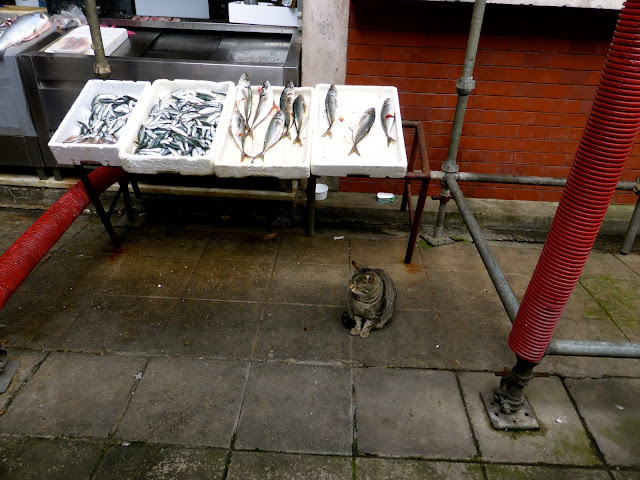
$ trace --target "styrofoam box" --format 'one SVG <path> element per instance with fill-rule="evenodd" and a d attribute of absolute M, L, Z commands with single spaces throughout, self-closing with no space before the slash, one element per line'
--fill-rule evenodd
<path fill-rule="evenodd" d="M 264 160 L 247 158 L 241 163 L 241 153 L 239 148 L 230 132 L 230 116 L 220 131 L 222 136 L 214 159 L 216 175 L 222 177 L 268 176 L 283 179 L 293 179 L 308 178 L 310 173 L 310 165 L 311 143 L 310 127 L 315 96 L 315 89 L 307 87 L 294 88 L 295 97 L 302 95 L 309 108 L 309 119 L 301 134 L 302 147 L 293 144 L 296 134 L 295 126 L 290 127 L 291 139 L 284 137 L 276 145 L 266 152 Z M 245 140 L 245 152 L 249 155 L 258 155 L 262 151 L 266 134 L 269 124 L 276 110 L 256 127 L 253 138 L 247 136 Z M 252 121 L 259 101 L 259 95 L 257 87 L 252 87 Z M 279 86 L 273 86 L 274 101 L 278 106 L 283 88 Z"/>
<path fill-rule="evenodd" d="M 120 166 L 119 150 L 125 141 L 124 137 L 137 109 L 150 92 L 151 83 L 144 81 L 137 82 L 131 81 L 99 80 L 89 80 L 86 84 L 48 144 L 58 164 L 65 165 L 96 164 L 114 166 Z M 91 105 L 94 97 L 99 94 L 129 95 L 139 100 L 130 115 L 127 124 L 121 129 L 119 141 L 114 144 L 84 144 L 64 143 L 67 138 L 80 134 L 80 128 L 78 121 L 86 122 L 89 118 Z"/>
<path fill-rule="evenodd" d="M 313 134 L 313 148 L 311 164 L 311 174 L 319 176 L 336 176 L 361 175 L 377 178 L 402 178 L 406 175 L 407 161 L 397 89 L 391 86 L 347 86 L 337 85 L 339 109 L 339 116 L 344 120 L 336 122 L 332 130 L 332 137 L 322 137 L 329 125 L 325 109 L 325 100 L 330 84 L 318 84 L 316 88 L 315 106 L 312 130 Z M 358 144 L 359 156 L 355 153 L 349 155 L 353 142 L 353 134 L 363 113 L 371 107 L 375 107 L 376 118 L 370 131 Z M 380 116 L 383 103 L 386 98 L 391 98 L 394 105 L 396 120 L 395 125 L 390 134 L 396 141 L 388 147 Z"/>
<path fill-rule="evenodd" d="M 177 80 L 173 81 L 162 79 L 154 82 L 149 89 L 150 93 L 134 112 L 127 127 L 127 131 L 122 135 L 122 144 L 119 152 L 122 166 L 125 171 L 132 173 L 144 174 L 175 173 L 186 175 L 214 175 L 214 153 L 221 137 L 220 132 L 224 125 L 228 126 L 234 103 L 234 84 L 230 82 L 217 82 L 190 80 Z M 225 93 L 227 97 L 224 103 L 219 124 L 210 149 L 203 156 L 184 156 L 138 155 L 134 153 L 136 146 L 135 142 L 141 126 L 147 121 L 151 110 L 163 97 L 180 90 L 200 90 L 208 92 Z"/>
<path fill-rule="evenodd" d="M 194 18 L 209 19 L 209 4 L 208 0 L 189 0 L 180 2 L 173 0 L 135 0 L 135 10 L 137 15 L 146 16 L 163 16 L 187 18 Z"/>
<path fill-rule="evenodd" d="M 258 2 L 258 5 L 247 5 L 242 1 L 228 2 L 229 23 L 238 23 L 262 25 L 289 26 L 296 27 L 298 24 L 297 10 L 294 8 L 279 6 L 275 6 L 266 2 Z"/>
<path fill-rule="evenodd" d="M 91 35 L 88 24 L 76 28 L 66 34 L 43 51 L 50 53 L 81 54 L 86 55 L 94 55 L 94 51 L 91 45 Z M 121 46 L 128 37 L 126 28 L 119 28 L 101 27 L 100 30 L 106 57 L 110 56 L 115 50 Z M 85 50 L 81 52 L 75 52 L 66 50 L 59 45 L 68 37 L 81 38 L 85 38 L 89 40 L 89 47 Z"/>

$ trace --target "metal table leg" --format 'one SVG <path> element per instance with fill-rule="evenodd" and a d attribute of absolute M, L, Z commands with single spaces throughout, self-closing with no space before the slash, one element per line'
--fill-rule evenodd
<path fill-rule="evenodd" d="M 85 170 L 82 165 L 76 166 L 76 170 L 79 174 L 80 178 L 91 201 L 94 205 L 99 216 L 115 248 L 120 248 L 120 243 L 118 237 L 102 204 Z"/>

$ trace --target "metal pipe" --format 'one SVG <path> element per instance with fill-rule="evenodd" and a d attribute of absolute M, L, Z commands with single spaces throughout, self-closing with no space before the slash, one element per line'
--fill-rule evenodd
<path fill-rule="evenodd" d="M 557 340 L 551 340 L 545 355 L 579 356 L 602 357 L 627 358 L 640 358 L 640 343 L 626 343 L 587 341 Z"/>
<path fill-rule="evenodd" d="M 447 174 L 444 179 L 452 195 L 472 237 L 482 260 L 510 319 L 513 323 L 519 308 L 519 303 L 513 291 L 499 266 L 496 262 L 491 252 L 479 226 L 473 214 L 467 205 L 461 190 L 453 174 Z"/>
<path fill-rule="evenodd" d="M 97 11 L 96 0 L 84 0 L 85 9 L 92 40 L 92 46 L 95 54 L 94 73 L 98 78 L 105 79 L 109 78 L 111 74 L 111 70 L 106 58 L 100 30 L 100 26 Z"/>
<path fill-rule="evenodd" d="M 640 195 L 634 209 L 628 228 L 624 237 L 620 251 L 621 253 L 626 254 L 630 252 L 639 229 L 640 229 Z"/>

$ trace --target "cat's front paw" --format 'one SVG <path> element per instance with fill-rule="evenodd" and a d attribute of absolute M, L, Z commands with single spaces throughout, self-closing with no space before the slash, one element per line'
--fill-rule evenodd
<path fill-rule="evenodd" d="M 354 327 L 350 330 L 351 335 L 356 336 L 360 334 L 362 328 Z"/>
<path fill-rule="evenodd" d="M 360 331 L 359 336 L 364 339 L 368 337 L 371 331 L 365 330 L 364 329 Z"/>

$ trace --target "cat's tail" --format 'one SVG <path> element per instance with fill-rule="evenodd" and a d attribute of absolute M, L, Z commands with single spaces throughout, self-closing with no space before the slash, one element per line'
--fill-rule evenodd
<path fill-rule="evenodd" d="M 349 311 L 345 310 L 342 315 L 342 322 L 344 326 L 348 329 L 355 327 L 356 323 L 354 319 L 352 319 L 349 315 Z"/>

